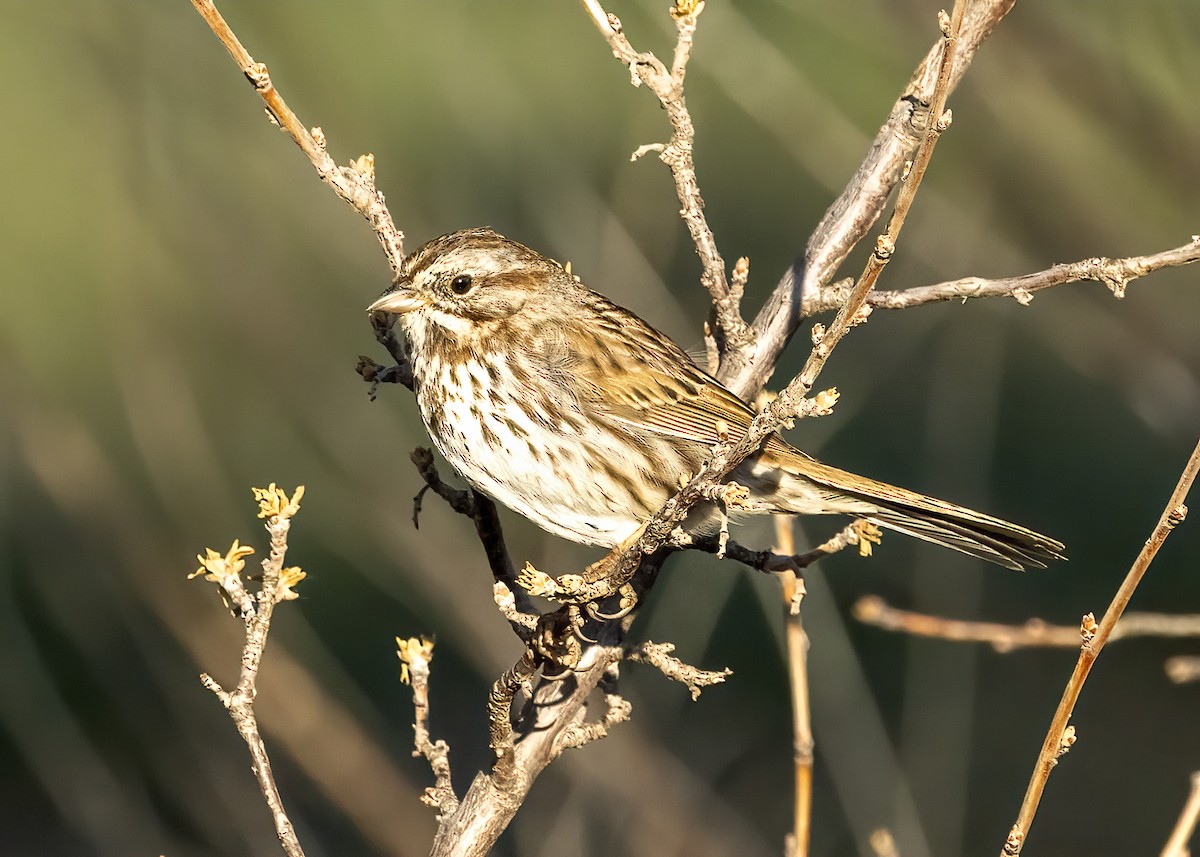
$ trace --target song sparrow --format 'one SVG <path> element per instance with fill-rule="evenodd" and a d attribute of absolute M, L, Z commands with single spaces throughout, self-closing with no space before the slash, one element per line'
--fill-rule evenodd
<path fill-rule="evenodd" d="M 721 433 L 743 431 L 755 415 L 753 409 L 696 365 L 675 343 L 630 312 L 588 289 L 558 263 L 487 228 L 455 232 L 430 241 L 407 257 L 393 286 L 367 309 L 396 314 L 409 344 L 420 412 L 436 447 L 470 484 L 553 533 L 575 541 L 611 547 L 633 534 L 701 465 Z M 750 513 L 846 514 L 1011 568 L 1040 567 L 1061 555 L 1062 543 L 1009 522 L 820 463 L 776 435 L 727 477 L 748 488 Z M 694 514 L 688 525 L 702 525 L 711 508 Z"/>

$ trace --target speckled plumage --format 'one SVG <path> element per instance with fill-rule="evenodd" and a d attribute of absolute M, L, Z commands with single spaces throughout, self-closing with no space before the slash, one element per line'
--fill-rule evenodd
<path fill-rule="evenodd" d="M 613 546 L 628 536 L 677 490 L 681 479 L 697 471 L 724 426 L 735 434 L 755 416 L 749 406 L 694 364 L 676 344 L 633 314 L 583 286 L 555 262 L 486 228 L 445 234 L 409 255 L 395 283 L 370 309 L 396 313 L 410 347 L 420 413 L 438 450 L 474 487 L 558 535 L 583 543 Z M 821 464 L 775 436 L 736 469 L 729 478 L 750 489 L 750 513 L 849 514 L 1010 567 L 1039 566 L 1061 555 L 1061 543 L 1005 521 Z"/>

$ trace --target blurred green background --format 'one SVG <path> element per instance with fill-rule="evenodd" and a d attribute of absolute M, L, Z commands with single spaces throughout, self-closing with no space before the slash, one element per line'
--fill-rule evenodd
<path fill-rule="evenodd" d="M 6 203 L 0 210 L 0 681 L 0 855 L 273 855 L 279 851 L 240 739 L 196 674 L 234 680 L 241 631 L 208 585 L 185 579 L 197 551 L 239 539 L 264 547 L 250 485 L 308 486 L 288 559 L 309 571 L 298 601 L 279 610 L 260 685 L 260 715 L 283 793 L 309 854 L 426 854 L 435 822 L 416 797 L 431 780 L 424 761 L 411 759 L 411 693 L 398 682 L 392 635 L 434 633 L 433 731 L 450 742 L 460 789 L 486 760 L 484 699 L 489 683 L 519 652 L 491 602 L 489 573 L 468 523 L 430 498 L 418 532 L 409 520 L 418 482 L 407 451 L 427 441 L 408 392 L 386 388 L 373 404 L 352 366 L 360 352 L 382 359 L 362 310 L 387 284 L 388 269 L 367 226 L 315 179 L 186 0 L 6 1 L 0 39 Z M 1156 519 L 1200 428 L 1200 270 L 1179 268 L 1134 283 L 1122 303 L 1094 283 L 1040 293 L 1028 309 L 1006 300 L 878 313 L 842 345 L 820 382 L 843 392 L 834 416 L 801 424 L 791 440 L 835 464 L 1001 514 L 1064 540 L 1071 562 L 1022 576 L 889 536 L 872 560 L 838 555 L 808 576 L 817 759 L 813 854 L 864 855 L 870 830 L 892 828 L 905 857 L 999 851 L 1075 653 L 986 649 L 903 638 L 855 625 L 846 608 L 864 593 L 955 617 L 1076 623 L 1084 611 L 1101 612 Z M 307 125 L 322 125 L 339 162 L 374 151 L 379 182 L 411 247 L 451 229 L 488 224 L 573 266 L 583 279 L 694 348 L 706 309 L 666 168 L 628 153 L 666 136 L 664 115 L 647 92 L 637 91 L 576 3 L 225 1 L 222 11 Z M 1007 276 L 1093 255 L 1127 255 L 1176 247 L 1200 229 L 1199 6 L 1186 0 L 1017 3 L 951 99 L 954 114 L 882 288 L 969 275 Z M 565 755 L 545 773 L 496 853 L 507 855 L 779 855 L 789 822 L 791 738 L 775 581 L 691 555 L 673 562 L 635 629 L 641 637 L 676 641 L 685 660 L 735 673 L 696 704 L 652 671 L 625 669 L 635 717 L 604 742 Z M 755 311 L 853 169 L 935 32 L 936 3 L 913 0 L 708 2 L 688 79 L 700 182 L 722 253 L 752 258 L 747 312 Z M 1196 641 L 1122 641 L 1103 654 L 1075 716 L 1080 742 L 1053 775 L 1027 854 L 1156 854 L 1183 802 L 1189 772 L 1200 767 L 1199 687 L 1168 683 L 1163 658 L 1200 650 Z M 1172 537 L 1134 600 L 1134 609 L 1200 612 L 1200 536 L 1193 522 Z M 569 571 L 595 556 L 504 513 L 515 558 Z M 670 51 L 668 2 L 612 2 L 637 48 Z M 770 531 L 755 524 L 739 538 L 764 546 Z M 796 370 L 806 350 L 797 342 L 779 371 Z M 837 524 L 805 523 L 812 544 Z"/>

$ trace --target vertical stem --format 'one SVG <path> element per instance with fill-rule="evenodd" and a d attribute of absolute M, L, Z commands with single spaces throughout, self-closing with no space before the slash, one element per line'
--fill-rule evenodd
<path fill-rule="evenodd" d="M 810 842 L 814 738 L 812 732 L 807 665 L 807 657 L 810 644 L 802 623 L 800 605 L 805 593 L 803 580 L 792 570 L 778 573 L 783 601 L 793 728 L 794 791 L 793 828 L 789 853 L 793 857 L 807 857 Z M 783 555 L 794 555 L 793 520 L 790 516 L 779 515 L 775 517 L 776 542 L 775 551 Z"/>

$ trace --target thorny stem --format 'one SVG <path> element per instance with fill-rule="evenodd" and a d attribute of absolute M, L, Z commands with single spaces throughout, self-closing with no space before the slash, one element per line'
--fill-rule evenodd
<path fill-rule="evenodd" d="M 1065 688 L 1046 735 L 1016 821 L 1001 852 L 1002 857 L 1016 857 L 1022 850 L 1050 773 L 1068 747 L 1068 723 L 1089 672 L 1154 558 L 1171 531 L 1186 515 L 1185 499 L 1200 469 L 1200 442 L 1198 442 L 1155 528 L 1138 555 L 1093 634 L 1085 633 L 1078 660 Z"/>

